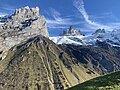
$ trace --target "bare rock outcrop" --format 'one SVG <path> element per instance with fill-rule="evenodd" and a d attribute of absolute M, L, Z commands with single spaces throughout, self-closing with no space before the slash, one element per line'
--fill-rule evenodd
<path fill-rule="evenodd" d="M 59 36 L 70 36 L 68 35 L 77 36 L 84 36 L 81 32 L 81 31 L 72 26 L 71 25 L 68 29 L 59 34 Z"/>
<path fill-rule="evenodd" d="M 2 53 L 1 52 L 1 57 L 4 58 L 6 56 L 5 51 L 6 51 L 15 45 L 20 43 L 21 42 L 25 41 L 30 38 L 41 34 L 42 35 L 46 37 L 48 37 L 49 36 L 46 23 L 44 16 L 39 16 L 39 8 L 37 7 L 33 8 L 29 8 L 28 6 L 23 8 L 17 9 L 16 10 L 11 16 L 7 17 L 7 18 L 2 25 L 1 23 L 0 26 L 0 50 Z"/>

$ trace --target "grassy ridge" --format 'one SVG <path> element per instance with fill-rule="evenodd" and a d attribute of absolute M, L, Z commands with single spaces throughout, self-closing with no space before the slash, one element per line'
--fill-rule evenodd
<path fill-rule="evenodd" d="M 120 71 L 106 75 L 95 78 L 91 80 L 87 81 L 83 83 L 73 87 L 67 90 L 120 90 Z"/>

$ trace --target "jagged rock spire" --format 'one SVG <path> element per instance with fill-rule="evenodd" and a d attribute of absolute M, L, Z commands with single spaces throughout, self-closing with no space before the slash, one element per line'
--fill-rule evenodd
<path fill-rule="evenodd" d="M 46 37 L 50 37 L 49 36 L 47 28 L 46 21 L 44 17 L 45 16 L 39 16 L 39 9 L 38 7 L 32 8 L 31 8 L 27 6 L 28 7 L 24 7 L 22 8 L 16 9 L 15 13 L 6 18 L 6 19 L 3 24 L 0 24 L 0 51 L 8 50 L 9 49 L 15 45 L 20 43 L 21 42 L 25 41 L 30 38 L 33 37 L 37 36 L 38 35 L 42 35 Z"/>
<path fill-rule="evenodd" d="M 63 33 L 59 34 L 60 36 L 71 35 L 76 36 L 83 35 L 80 30 L 79 30 L 72 26 L 70 26 L 67 30 L 62 32 Z"/>
<path fill-rule="evenodd" d="M 34 16 L 38 16 L 39 14 L 39 7 L 31 8 L 29 6 L 25 6 L 27 7 L 16 9 L 16 10 L 14 14 L 17 15 L 23 15 L 28 14 Z"/>
<path fill-rule="evenodd" d="M 105 29 L 98 29 L 92 34 L 96 34 L 105 33 Z"/>

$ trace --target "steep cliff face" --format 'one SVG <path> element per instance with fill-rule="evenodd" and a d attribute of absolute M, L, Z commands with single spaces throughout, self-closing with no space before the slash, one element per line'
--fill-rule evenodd
<path fill-rule="evenodd" d="M 15 13 L 5 19 L 3 24 L 0 24 L 0 52 L 2 52 L 1 54 L 2 58 L 1 56 L 2 60 L 6 55 L 6 52 L 4 51 L 6 51 L 15 45 L 20 43 L 21 42 L 25 41 L 30 38 L 40 34 L 46 37 L 50 36 L 49 35 L 47 29 L 45 18 L 43 16 L 39 16 L 39 9 L 38 7 L 34 8 L 24 7 L 25 8 L 16 9 Z"/>
<path fill-rule="evenodd" d="M 28 40 L 27 41 L 15 46 L 9 50 L 7 57 L 4 60 L 0 61 L 0 90 L 63 90 L 80 83 L 90 79 L 99 75 L 94 71 L 90 69 L 86 68 L 85 68 L 75 59 L 71 57 L 63 51 L 60 48 L 47 38 L 44 37 L 40 35 L 41 36 L 37 36 Z"/>

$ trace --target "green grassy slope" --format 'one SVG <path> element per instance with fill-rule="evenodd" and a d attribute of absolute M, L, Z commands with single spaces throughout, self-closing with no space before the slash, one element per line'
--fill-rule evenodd
<path fill-rule="evenodd" d="M 67 90 L 120 90 L 120 71 L 113 73 L 103 76 L 98 77 L 91 80 L 87 81 L 83 83 L 73 87 Z"/>

